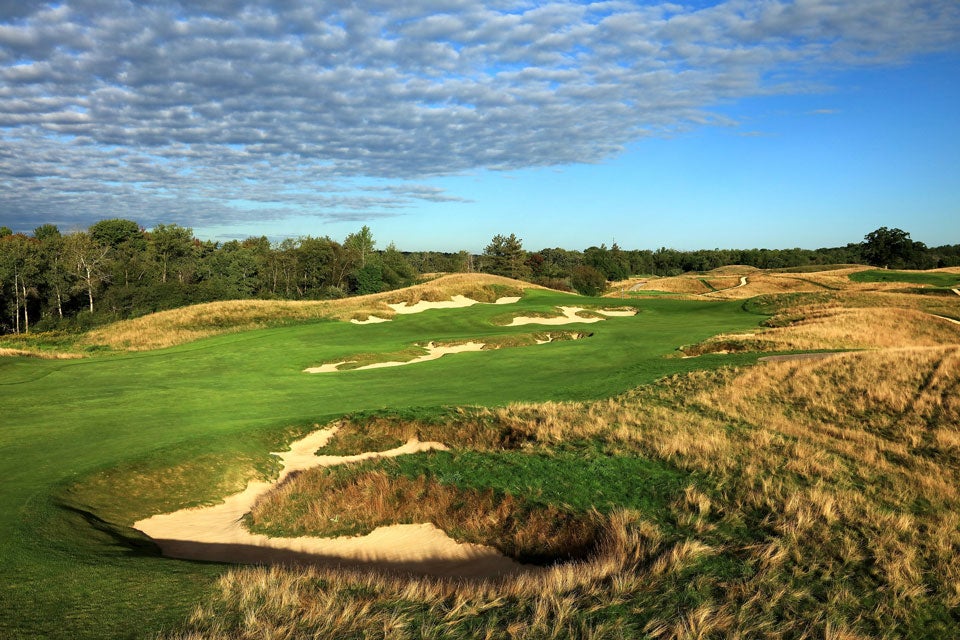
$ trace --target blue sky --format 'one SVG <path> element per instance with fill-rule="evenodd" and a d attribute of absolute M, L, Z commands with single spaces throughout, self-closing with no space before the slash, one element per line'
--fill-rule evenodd
<path fill-rule="evenodd" d="M 45 221 L 76 230 L 105 217 L 127 217 L 146 225 L 175 222 L 216 241 L 251 235 L 328 235 L 339 239 L 367 223 L 381 247 L 392 240 L 400 249 L 481 250 L 495 233 L 517 233 L 529 249 L 558 246 L 574 249 L 615 241 L 626 248 L 815 247 L 844 245 L 881 226 L 900 227 L 928 245 L 960 243 L 960 6 L 952 0 L 829 0 L 700 2 L 681 6 L 655 2 L 547 2 L 444 0 L 358 2 L 343 6 L 306 2 L 72 0 L 65 2 L 0 4 L 0 223 L 26 233 Z"/>

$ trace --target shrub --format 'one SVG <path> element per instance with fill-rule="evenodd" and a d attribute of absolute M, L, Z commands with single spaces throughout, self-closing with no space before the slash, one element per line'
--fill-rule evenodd
<path fill-rule="evenodd" d="M 596 269 L 589 266 L 584 265 L 574 268 L 571 278 L 571 283 L 574 289 L 579 293 L 586 296 L 596 296 L 602 292 L 606 284 L 606 277 Z"/>

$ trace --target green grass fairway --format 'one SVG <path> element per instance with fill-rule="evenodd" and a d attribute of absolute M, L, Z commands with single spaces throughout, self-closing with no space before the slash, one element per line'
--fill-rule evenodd
<path fill-rule="evenodd" d="M 682 301 L 665 299 L 601 300 L 530 290 L 520 303 L 503 306 L 486 305 L 400 316 L 390 323 L 362 326 L 326 321 L 226 335 L 160 351 L 102 355 L 82 361 L 0 358 L 0 629 L 0 638 L 101 638 L 148 637 L 181 621 L 225 566 L 159 558 L 150 544 L 128 527 L 137 517 L 217 497 L 218 481 L 255 469 L 270 469 L 269 451 L 318 422 L 355 410 L 462 405 L 503 405 L 509 402 L 607 397 L 674 372 L 754 361 L 756 355 L 704 356 L 696 359 L 666 358 L 679 347 L 725 331 L 738 331 L 757 326 L 764 317 L 745 311 L 742 302 Z M 301 369 L 360 353 L 399 351 L 418 341 L 472 339 L 553 329 L 590 331 L 590 339 L 454 355 L 407 367 L 310 375 Z M 177 495 L 163 486 L 130 492 L 129 500 L 97 506 L 95 515 L 87 512 L 98 496 L 67 491 L 69 487 L 93 474 L 118 467 L 126 472 L 179 466 L 194 471 L 188 489 Z M 562 327 L 501 327 L 488 321 L 507 312 L 550 311 L 555 305 L 633 305 L 641 309 L 637 316 Z"/>
<path fill-rule="evenodd" d="M 857 272 L 849 275 L 850 280 L 861 283 L 882 282 L 891 282 L 927 285 L 940 288 L 954 288 L 960 286 L 960 275 L 948 273 L 918 272 L 906 272 L 877 269 Z"/>

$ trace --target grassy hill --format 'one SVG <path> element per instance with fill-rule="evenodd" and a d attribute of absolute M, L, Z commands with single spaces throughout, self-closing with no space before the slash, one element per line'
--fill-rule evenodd
<path fill-rule="evenodd" d="M 960 326 L 933 315 L 960 319 L 960 299 L 884 291 L 885 285 L 852 283 L 843 271 L 800 274 L 817 282 L 783 294 L 748 294 L 748 286 L 696 296 L 589 299 L 481 277 L 444 278 L 416 289 L 359 299 L 319 303 L 216 303 L 129 321 L 86 337 L 83 344 L 110 346 L 78 360 L 0 357 L 0 467 L 5 481 L 0 500 L 0 636 L 41 637 L 316 637 L 698 637 L 740 635 L 744 637 L 946 637 L 960 633 L 958 578 L 958 350 Z M 303 500 L 330 501 L 330 481 L 363 496 L 384 485 L 398 489 L 373 522 L 360 503 L 353 530 L 429 517 L 408 507 L 468 503 L 478 512 L 510 504 L 490 526 L 448 517 L 447 531 L 459 539 L 484 541 L 541 564 L 564 559 L 540 577 L 458 587 L 434 581 L 312 569 L 260 569 L 166 559 L 130 524 L 145 516 L 215 501 L 277 471 L 273 450 L 332 420 L 344 425 L 330 448 L 344 452 L 386 448 L 414 433 L 446 443 L 452 450 L 302 475 L 297 490 L 259 505 L 251 525 L 280 533 L 329 533 L 301 513 Z M 450 356 L 401 368 L 306 374 L 304 368 L 366 354 L 396 354 L 429 342 L 471 340 L 513 346 Z M 634 306 L 638 314 L 569 327 L 592 335 L 579 340 L 529 344 L 530 326 L 506 327 L 504 315 L 557 315 L 559 306 L 599 307 Z M 467 296 L 486 301 L 523 294 L 517 303 L 397 314 L 386 304 Z M 795 350 L 870 349 L 823 360 L 754 364 L 762 354 Z M 519 527 L 524 521 L 566 526 L 576 544 L 538 547 L 538 527 Z M 346 322 L 372 315 L 391 321 L 367 326 Z"/>

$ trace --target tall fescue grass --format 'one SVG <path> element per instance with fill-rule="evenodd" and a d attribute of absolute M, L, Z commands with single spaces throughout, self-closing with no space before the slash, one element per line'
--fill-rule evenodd
<path fill-rule="evenodd" d="M 495 547 L 507 556 L 526 563 L 544 564 L 564 560 L 585 558 L 596 549 L 601 534 L 598 515 L 591 513 L 576 513 L 550 505 L 536 505 L 521 497 L 487 490 L 463 489 L 426 477 L 410 478 L 387 473 L 366 463 L 359 468 L 319 468 L 299 474 L 259 502 L 249 515 L 252 530 L 275 536 L 292 537 L 308 535 L 328 537 L 365 534 L 380 526 L 430 522 L 458 540 Z"/>
<path fill-rule="evenodd" d="M 686 355 L 723 352 L 854 349 L 872 349 L 943 345 L 960 343 L 960 325 L 947 320 L 960 318 L 960 296 L 933 297 L 892 292 L 873 292 L 850 290 L 760 296 L 745 303 L 758 310 L 775 315 L 765 323 L 769 328 L 745 334 L 721 334 L 682 349 Z"/>
<path fill-rule="evenodd" d="M 960 633 L 960 347 L 945 346 L 845 354 L 819 361 L 769 363 L 745 370 L 723 370 L 678 376 L 618 398 L 590 403 L 544 403 L 454 413 L 414 428 L 447 433 L 446 441 L 472 447 L 531 446 L 547 449 L 588 441 L 612 455 L 647 456 L 688 472 L 691 481 L 685 492 L 665 505 L 671 517 L 656 525 L 642 513 L 615 511 L 601 523 L 605 542 L 590 560 L 556 566 L 541 575 L 470 584 L 310 569 L 237 569 L 224 576 L 215 595 L 199 607 L 177 638 L 329 637 L 702 638 L 947 638 Z M 406 422 L 382 417 L 358 422 L 353 444 L 407 435 Z"/>

